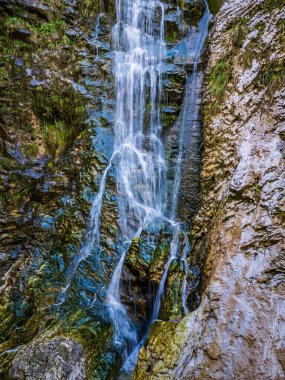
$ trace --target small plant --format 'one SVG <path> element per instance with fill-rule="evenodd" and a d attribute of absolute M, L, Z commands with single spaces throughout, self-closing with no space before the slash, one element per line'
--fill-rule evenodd
<path fill-rule="evenodd" d="M 95 16 L 98 11 L 100 11 L 100 3 L 99 1 L 89 0 L 80 0 L 78 3 L 78 7 L 81 11 L 82 15 L 86 17 L 91 17 Z"/>
<path fill-rule="evenodd" d="M 48 92 L 44 90 L 35 92 L 33 103 L 33 111 L 39 119 L 41 123 L 41 129 L 44 142 L 49 153 L 54 157 L 60 154 L 72 145 L 77 135 L 81 132 L 83 123 L 85 116 L 85 109 L 82 96 L 71 88 L 66 88 L 62 89 L 58 86 L 63 84 L 55 83 L 53 92 Z"/>
<path fill-rule="evenodd" d="M 66 24 L 64 20 L 58 19 L 54 21 L 53 22 L 40 24 L 38 27 L 38 30 L 41 35 L 45 35 L 47 36 L 52 35 L 56 33 L 60 33 L 60 34 L 64 32 L 66 28 Z"/>
<path fill-rule="evenodd" d="M 248 33 L 248 29 L 247 22 L 246 18 L 242 18 L 233 28 L 232 32 L 233 46 L 236 48 L 241 48 L 243 44 L 244 39 L 247 33 Z"/>
<path fill-rule="evenodd" d="M 41 24 L 38 28 L 39 33 L 45 35 L 50 35 L 55 33 L 56 32 L 55 25 L 52 23 L 44 23 L 46 24 Z"/>
<path fill-rule="evenodd" d="M 272 102 L 275 92 L 281 90 L 284 85 L 285 81 L 285 60 L 282 60 L 284 61 L 272 63 L 268 68 L 268 66 L 264 68 L 261 72 L 258 77 L 259 83 L 262 87 L 267 88 L 267 92 Z"/>
<path fill-rule="evenodd" d="M 66 138 L 66 134 L 67 134 L 65 129 L 64 122 L 62 121 L 57 121 L 53 124 L 49 124 L 49 123 L 44 124 L 43 131 L 44 132 L 42 132 L 45 145 L 49 152 L 52 156 L 55 156 L 61 153 L 62 148 L 65 144 Z"/>
<path fill-rule="evenodd" d="M 210 91 L 213 96 L 219 101 L 224 97 L 225 89 L 227 84 L 228 84 L 230 77 L 230 63 L 224 58 L 223 58 L 218 61 L 214 67 L 210 76 L 209 87 L 210 85 Z"/>
<path fill-rule="evenodd" d="M 275 9 L 279 9 L 285 6 L 285 0 L 264 0 L 262 6 L 268 11 L 274 11 Z"/>
<path fill-rule="evenodd" d="M 62 39 L 62 41 L 63 45 L 72 46 L 74 45 L 74 42 L 66 35 L 64 35 Z"/>
<path fill-rule="evenodd" d="M 21 149 L 22 153 L 26 156 L 30 156 L 35 157 L 38 155 L 39 149 L 39 148 L 37 144 L 33 143 L 34 144 L 28 144 L 21 147 Z"/>
<path fill-rule="evenodd" d="M 260 185 L 258 184 L 260 183 L 257 183 L 252 186 L 254 193 L 257 198 L 260 198 L 262 191 L 262 189 Z"/>
<path fill-rule="evenodd" d="M 6 78 L 7 80 L 8 74 L 7 76 L 7 72 L 5 68 L 6 67 L 0 67 L 0 82 L 3 82 Z"/>
<path fill-rule="evenodd" d="M 24 23 L 22 19 L 18 17 L 12 16 L 10 16 L 5 19 L 5 26 L 10 27 L 12 27 L 20 25 Z"/>

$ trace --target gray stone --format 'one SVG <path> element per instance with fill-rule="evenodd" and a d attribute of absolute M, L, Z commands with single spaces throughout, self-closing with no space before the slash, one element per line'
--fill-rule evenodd
<path fill-rule="evenodd" d="M 84 379 L 84 368 L 83 349 L 81 345 L 70 339 L 58 337 L 50 340 L 42 341 L 36 341 L 31 345 L 19 351 L 16 355 L 12 363 L 10 374 L 11 379 L 24 380 L 79 380 Z"/>

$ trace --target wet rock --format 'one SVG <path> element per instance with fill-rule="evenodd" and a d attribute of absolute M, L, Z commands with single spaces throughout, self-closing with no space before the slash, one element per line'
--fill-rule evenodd
<path fill-rule="evenodd" d="M 150 264 L 149 271 L 150 278 L 153 284 L 158 287 L 164 271 L 165 266 L 168 260 L 170 253 L 170 243 L 166 240 L 164 240 L 164 241 L 160 243 L 154 251 L 152 260 Z"/>
<path fill-rule="evenodd" d="M 133 240 L 131 245 L 126 256 L 125 264 L 131 271 L 135 272 L 141 281 L 147 281 L 148 278 L 149 266 L 152 256 L 152 248 L 148 246 L 147 242 L 142 238 L 137 238 Z"/>
<path fill-rule="evenodd" d="M 50 6 L 46 5 L 39 1 L 29 0 L 19 0 L 19 5 L 23 5 L 25 10 L 29 13 L 33 15 L 34 14 L 39 17 L 43 18 L 47 21 L 52 21 L 54 18 L 54 12 L 52 8 Z"/>
<path fill-rule="evenodd" d="M 139 357 L 139 364 L 136 368 L 133 379 L 136 380 L 151 380 L 155 376 L 159 375 L 160 371 L 162 368 L 163 364 L 161 361 L 161 357 L 166 357 L 170 347 L 174 347 L 175 344 L 172 339 L 177 325 L 175 322 L 165 322 L 157 321 L 153 323 L 153 324 L 149 333 L 146 343 L 140 352 Z M 150 351 L 154 356 L 155 367 L 152 374 L 149 373 L 149 359 Z M 175 360 L 176 355 L 172 353 L 172 357 L 168 357 L 168 365 L 170 361 Z M 163 378 L 173 379 L 167 375 Z"/>
<path fill-rule="evenodd" d="M 165 321 L 179 321 L 183 317 L 182 296 L 182 290 L 185 271 L 183 263 L 179 260 L 174 260 L 171 264 L 168 275 L 164 293 L 162 300 L 160 309 L 159 318 Z"/>
<path fill-rule="evenodd" d="M 65 34 L 70 37 L 75 37 L 77 34 L 76 30 L 72 29 L 69 29 L 65 31 Z"/>
<path fill-rule="evenodd" d="M 4 57 L 3 81 L 4 101 L 1 105 L 0 131 L 1 137 L 0 183 L 5 211 L 0 210 L 1 242 L 1 283 L 3 294 L 3 308 L 1 305 L 1 375 L 10 372 L 11 378 L 20 379 L 26 374 L 30 378 L 77 378 L 92 377 L 100 379 L 115 378 L 120 364 L 120 348 L 114 346 L 112 340 L 113 331 L 108 316 L 105 293 L 119 258 L 117 189 L 114 170 L 109 171 L 101 214 L 101 251 L 94 248 L 86 259 L 75 265 L 84 240 L 90 207 L 97 193 L 102 175 L 113 150 L 114 88 L 110 33 L 115 20 L 114 14 L 115 8 L 114 1 L 90 2 L 83 1 L 47 2 L 24 0 L 3 1 L 0 5 L 0 19 L 3 24 L 8 16 L 16 16 L 9 22 L 20 22 L 33 32 L 25 42 L 22 32 L 22 43 L 12 41 L 11 34 L 6 35 L 6 27 L 1 30 L 1 40 L 11 54 Z M 140 239 L 134 241 L 127 255 L 122 278 L 122 300 L 134 318 L 140 332 L 144 331 L 151 314 L 152 302 L 169 256 L 169 237 L 158 236 L 158 241 L 151 248 L 143 234 Z M 163 126 L 169 131 L 179 116 L 184 93 L 186 75 L 182 66 L 176 59 L 181 52 L 179 42 L 187 30 L 187 24 L 182 22 L 176 1 L 167 2 L 167 59 L 162 70 L 166 96 L 163 105 Z M 178 260 L 171 267 L 164 301 L 163 318 L 177 320 L 181 318 L 181 283 L 183 267 Z M 161 336 L 168 340 L 177 325 L 170 322 L 162 327 Z M 10 73 L 11 63 L 20 58 L 28 68 L 14 72 Z M 66 298 L 61 305 L 55 306 L 63 288 L 67 288 Z M 185 1 L 184 18 L 190 21 L 189 2 Z M 159 348 L 160 357 L 167 348 L 164 342 Z M 217 356 L 214 349 L 208 349 L 213 358 Z M 47 338 L 41 337 L 41 331 L 51 335 Z M 150 336 L 156 340 L 156 329 Z M 98 18 L 98 12 L 106 12 Z"/>

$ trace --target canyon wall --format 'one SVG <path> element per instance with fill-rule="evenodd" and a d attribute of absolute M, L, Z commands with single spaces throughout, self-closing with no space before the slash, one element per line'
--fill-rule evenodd
<path fill-rule="evenodd" d="M 114 379 L 118 373 L 120 354 L 112 342 L 113 330 L 104 305 L 106 291 L 119 256 L 116 245 L 117 227 L 116 183 L 114 171 L 108 178 L 102 213 L 102 250 L 99 258 L 94 254 L 79 265 L 68 290 L 66 302 L 60 306 L 59 292 L 63 289 L 84 238 L 90 209 L 113 148 L 112 123 L 115 103 L 111 33 L 116 18 L 114 1 L 67 0 L 61 1 L 1 0 L 0 5 L 0 137 L 1 243 L 0 260 L 1 321 L 0 332 L 0 379 Z M 189 265 L 194 274 L 190 283 L 200 279 L 198 290 L 191 293 L 187 303 L 192 313 L 182 319 L 181 283 L 184 267 L 175 264 L 171 268 L 160 318 L 165 320 L 155 322 L 141 352 L 134 379 L 284 379 L 284 252 L 285 198 L 284 157 L 285 153 L 284 68 L 284 0 L 227 0 L 214 18 L 205 55 L 206 66 L 203 93 L 203 159 L 201 177 L 201 205 L 191 224 Z M 196 25 L 203 12 L 203 1 L 187 2 L 182 22 L 176 1 L 167 1 L 165 25 L 167 47 L 177 61 L 167 62 L 163 70 L 165 98 L 161 107 L 167 155 L 176 158 L 179 115 L 184 94 L 185 76 L 181 63 L 172 51 L 190 22 Z M 149 281 L 157 290 L 169 253 L 169 243 L 163 235 L 156 251 L 149 251 L 146 237 L 134 240 L 128 253 L 122 278 L 122 299 L 131 312 L 135 308 L 141 324 L 146 323 L 153 294 L 149 294 Z M 182 219 L 188 221 L 197 208 L 198 192 L 197 170 L 188 171 L 184 161 L 182 188 L 179 210 Z M 210 0 L 211 12 L 217 12 L 222 1 Z M 195 186 L 187 193 L 187 186 L 195 175 Z M 191 151 L 189 155 L 200 165 L 200 158 Z M 187 147 L 200 144 L 200 134 L 196 140 Z"/>
<path fill-rule="evenodd" d="M 215 18 L 208 42 L 208 61 L 204 86 L 203 122 L 204 148 L 201 178 L 202 186 L 202 206 L 194 219 L 191 235 L 192 250 L 190 264 L 201 268 L 200 305 L 179 323 L 172 321 L 155 323 L 144 347 L 141 351 L 134 379 L 216 379 L 284 379 L 285 347 L 284 338 L 285 287 L 284 283 L 285 223 L 285 196 L 284 157 L 285 153 L 284 70 L 284 27 L 285 7 L 284 1 L 252 0 L 227 0 Z"/>

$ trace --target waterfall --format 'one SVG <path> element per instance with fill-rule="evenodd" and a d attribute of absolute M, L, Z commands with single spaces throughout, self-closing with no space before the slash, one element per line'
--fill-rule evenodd
<path fill-rule="evenodd" d="M 119 199 L 120 225 L 123 236 L 127 240 L 131 241 L 134 237 L 139 236 L 143 226 L 155 218 L 162 218 L 167 211 L 165 207 L 166 181 L 166 166 L 163 146 L 160 136 L 161 127 L 160 116 L 160 103 L 162 94 L 161 67 L 164 51 L 164 8 L 162 3 L 158 1 L 152 1 L 136 0 L 132 2 L 125 0 L 117 0 L 117 23 L 114 28 L 113 35 L 115 47 L 115 71 L 117 98 L 116 97 L 115 148 L 127 147 L 118 157 L 117 168 L 117 179 L 118 193 L 124 195 Z M 193 61 L 193 73 L 188 79 L 179 139 L 179 151 L 177 159 L 170 221 L 174 229 L 169 258 L 164 270 L 156 295 L 151 322 L 158 318 L 161 301 L 164 291 L 169 269 L 173 260 L 177 259 L 179 254 L 181 228 L 179 223 L 175 222 L 178 196 L 180 183 L 185 128 L 191 128 L 188 122 L 187 113 L 193 114 L 196 103 L 197 68 L 207 33 L 210 13 L 207 5 L 206 10 L 200 22 L 193 45 L 190 49 Z M 134 348 L 136 340 L 136 334 L 129 321 L 126 310 L 120 300 L 120 279 L 126 251 L 122 256 L 112 278 L 108 293 L 109 310 L 115 329 L 115 340 L 120 344 L 128 344 L 133 348 L 125 364 L 125 371 L 133 367 L 143 340 Z M 185 257 L 189 251 L 189 244 L 186 236 L 182 258 L 185 266 L 185 279 L 183 283 L 183 309 L 187 314 L 187 276 L 190 271 Z M 145 117 L 147 105 L 150 109 L 149 124 L 145 126 Z M 159 21 L 155 17 L 159 8 L 160 16 Z"/>
<path fill-rule="evenodd" d="M 116 109 L 114 129 L 115 135 L 115 150 L 120 152 L 116 159 L 116 167 L 119 211 L 119 223 L 123 242 L 127 245 L 141 233 L 143 226 L 155 219 L 163 217 L 166 203 L 166 165 L 163 145 L 160 137 L 161 133 L 160 107 L 162 92 L 161 66 L 164 53 L 164 5 L 158 1 L 133 0 L 117 0 L 117 22 L 113 30 L 113 39 L 115 51 L 114 70 L 116 85 Z M 107 296 L 109 312 L 115 329 L 115 342 L 123 347 L 123 354 L 127 356 L 137 342 L 136 332 L 132 327 L 125 308 L 120 301 L 120 278 L 126 252 L 125 250 L 112 277 Z M 148 118 L 148 124 L 144 121 Z"/>
<path fill-rule="evenodd" d="M 123 376 L 134 371 L 140 349 L 144 343 L 152 323 L 158 318 L 160 309 L 161 302 L 164 292 L 169 270 L 172 262 L 179 258 L 180 250 L 180 243 L 181 235 L 184 239 L 184 245 L 181 260 L 184 265 L 185 274 L 182 289 L 182 304 L 185 315 L 189 312 L 187 305 L 187 278 L 190 270 L 187 260 L 187 256 L 190 250 L 189 240 L 186 233 L 182 232 L 182 227 L 176 220 L 176 215 L 181 177 L 181 171 L 183 156 L 183 149 L 185 133 L 186 129 L 191 131 L 193 128 L 193 119 L 198 119 L 197 102 L 197 96 L 196 91 L 198 80 L 198 65 L 200 62 L 202 51 L 208 32 L 208 25 L 211 16 L 207 2 L 205 1 L 206 9 L 197 29 L 194 33 L 195 35 L 189 47 L 190 56 L 185 63 L 193 62 L 192 72 L 191 75 L 187 74 L 187 79 L 185 96 L 179 136 L 179 149 L 176 166 L 173 193 L 170 213 L 166 210 L 167 214 L 171 214 L 169 221 L 173 228 L 173 236 L 170 247 L 170 256 L 164 269 L 156 295 L 150 323 L 147 331 L 145 335 L 133 350 L 126 361 L 122 370 Z M 159 159 L 159 155 L 155 158 Z"/>

